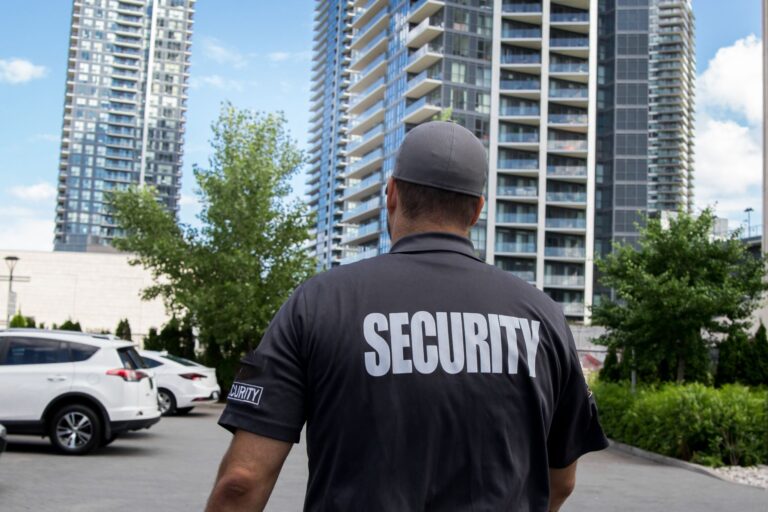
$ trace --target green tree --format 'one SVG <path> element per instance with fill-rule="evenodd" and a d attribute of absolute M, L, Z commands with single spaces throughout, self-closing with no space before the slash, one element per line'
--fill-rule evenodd
<path fill-rule="evenodd" d="M 9 326 L 11 328 L 24 328 L 28 327 L 27 321 L 27 317 L 24 317 L 21 313 L 17 313 L 11 318 Z"/>
<path fill-rule="evenodd" d="M 79 322 L 74 322 L 70 319 L 68 319 L 58 327 L 59 330 L 63 330 L 72 331 L 82 332 L 81 326 Z"/>
<path fill-rule="evenodd" d="M 272 317 L 296 286 L 310 275 L 315 265 L 304 248 L 313 220 L 299 200 L 289 201 L 290 181 L 303 162 L 303 156 L 288 133 L 282 114 L 265 114 L 236 109 L 227 103 L 214 124 L 212 141 L 213 155 L 206 170 L 195 165 L 194 171 L 201 211 L 198 217 L 201 227 L 181 226 L 158 202 L 152 189 L 133 189 L 115 194 L 112 202 L 116 219 L 124 235 L 115 241 L 116 248 L 136 254 L 131 263 L 151 269 L 156 284 L 143 291 L 144 299 L 162 297 L 170 310 L 181 316 L 190 314 L 198 328 L 206 364 L 217 367 L 222 388 L 228 389 L 242 355 L 258 344 Z"/>
<path fill-rule="evenodd" d="M 118 338 L 129 341 L 132 341 L 132 337 L 131 328 L 129 322 L 127 318 L 126 318 L 119 321 L 115 331 L 115 334 Z"/>
<path fill-rule="evenodd" d="M 725 239 L 715 239 L 713 235 L 714 215 L 708 208 L 697 217 L 681 212 L 669 219 L 668 226 L 657 218 L 649 219 L 646 227 L 642 229 L 638 248 L 620 244 L 603 260 L 597 262 L 602 284 L 615 290 L 617 300 L 604 300 L 592 308 L 593 323 L 607 327 L 608 333 L 601 342 L 625 354 L 634 353 L 634 364 L 640 378 L 648 380 L 707 381 L 711 378 L 710 350 L 713 346 L 713 334 L 743 332 L 749 325 L 750 314 L 758 306 L 764 289 L 765 259 L 750 256 L 737 234 Z"/>

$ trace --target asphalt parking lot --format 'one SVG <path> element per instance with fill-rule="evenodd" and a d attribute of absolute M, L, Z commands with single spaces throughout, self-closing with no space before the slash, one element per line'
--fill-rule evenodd
<path fill-rule="evenodd" d="M 46 440 L 12 436 L 8 452 L 0 456 L 0 508 L 3 512 L 34 511 L 78 512 L 193 511 L 202 509 L 211 487 L 219 461 L 231 436 L 216 424 L 220 406 L 199 407 L 188 416 L 165 418 L 151 429 L 127 435 L 94 455 L 83 457 L 57 456 Z M 659 464 L 611 450 L 586 456 L 580 464 L 577 489 L 562 511 L 569 512 L 588 510 L 592 512 L 675 511 L 715 512 L 724 510 L 768 512 L 768 492 L 719 480 L 682 469 Z M 274 512 L 301 511 L 307 476 L 305 447 L 299 446 L 293 449 L 284 467 L 267 510 Z"/>

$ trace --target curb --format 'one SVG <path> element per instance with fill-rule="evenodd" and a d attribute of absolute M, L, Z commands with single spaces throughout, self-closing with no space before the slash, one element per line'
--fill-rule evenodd
<path fill-rule="evenodd" d="M 765 488 L 758 486 L 734 481 L 726 478 L 708 467 L 655 453 L 609 439 L 610 446 L 618 451 L 636 456 L 662 464 L 669 465 L 706 475 L 719 480 L 739 485 L 743 485 L 765 491 Z"/>

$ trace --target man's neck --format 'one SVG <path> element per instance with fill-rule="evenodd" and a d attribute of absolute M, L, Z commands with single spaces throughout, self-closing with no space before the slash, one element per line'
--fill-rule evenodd
<path fill-rule="evenodd" d="M 461 230 L 461 228 L 454 226 L 448 226 L 443 224 L 423 223 L 416 224 L 411 224 L 404 226 L 393 226 L 390 235 L 392 244 L 396 243 L 400 239 L 407 236 L 423 233 L 433 232 L 440 233 L 448 233 L 467 238 L 469 233 L 468 229 Z"/>

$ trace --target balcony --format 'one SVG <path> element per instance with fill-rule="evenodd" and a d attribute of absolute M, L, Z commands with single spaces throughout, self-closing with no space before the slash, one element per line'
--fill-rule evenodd
<path fill-rule="evenodd" d="M 568 178 L 587 178 L 587 166 L 559 165 L 547 165 L 547 174 L 549 177 Z"/>
<path fill-rule="evenodd" d="M 583 12 L 551 12 L 550 19 L 551 23 L 588 23 L 590 18 L 588 10 Z"/>
<path fill-rule="evenodd" d="M 541 80 L 527 79 L 523 80 L 515 79 L 500 79 L 500 92 L 503 94 L 510 94 L 516 97 L 520 97 L 530 99 L 539 99 L 541 92 Z"/>
<path fill-rule="evenodd" d="M 548 140 L 547 147 L 548 151 L 557 153 L 581 155 L 588 151 L 588 140 Z"/>
<path fill-rule="evenodd" d="M 497 186 L 497 191 L 496 193 L 497 197 L 503 197 L 526 198 L 536 199 L 538 196 L 538 191 L 536 187 L 516 186 Z"/>
<path fill-rule="evenodd" d="M 351 119 L 349 133 L 352 135 L 361 135 L 383 120 L 385 112 L 384 105 L 384 100 L 380 100 L 361 114 Z"/>
<path fill-rule="evenodd" d="M 541 66 L 541 57 L 540 53 L 531 53 L 527 54 L 517 53 L 503 53 L 500 57 L 500 64 L 504 69 L 508 69 L 526 71 L 535 73 Z"/>
<path fill-rule="evenodd" d="M 441 0 L 419 0 L 419 1 L 412 3 L 409 9 L 407 20 L 412 23 L 418 23 L 436 13 L 444 6 L 444 2 Z"/>
<path fill-rule="evenodd" d="M 550 88 L 549 93 L 550 98 L 561 100 L 587 100 L 589 92 L 587 88 Z"/>
<path fill-rule="evenodd" d="M 497 241 L 495 245 L 495 253 L 515 254 L 536 255 L 536 244 L 533 242 L 511 242 Z"/>
<path fill-rule="evenodd" d="M 550 113 L 548 118 L 549 124 L 560 125 L 566 125 L 570 126 L 575 125 L 586 125 L 588 122 L 588 114 L 554 114 Z"/>
<path fill-rule="evenodd" d="M 550 228 L 557 230 L 573 230 L 580 231 L 586 229 L 586 218 L 578 217 L 547 217 L 544 225 L 549 229 Z"/>
<path fill-rule="evenodd" d="M 500 108 L 499 117 L 528 117 L 539 118 L 540 114 L 540 109 L 538 105 L 534 106 L 509 106 Z"/>
<path fill-rule="evenodd" d="M 542 11 L 542 6 L 541 2 L 509 1 L 502 3 L 502 14 L 509 18 L 513 16 L 516 20 L 519 17 L 524 17 L 527 19 L 531 17 L 536 17 L 537 20 L 541 21 Z"/>
<path fill-rule="evenodd" d="M 441 21 L 430 18 L 427 18 L 422 21 L 409 32 L 406 39 L 406 46 L 413 48 L 419 48 L 443 33 L 443 25 Z"/>
<path fill-rule="evenodd" d="M 379 173 L 375 173 L 362 180 L 348 180 L 347 188 L 344 193 L 343 200 L 355 200 L 373 193 L 382 183 L 382 175 Z"/>
<path fill-rule="evenodd" d="M 348 113 L 354 115 L 365 109 L 369 108 L 375 101 L 383 98 L 383 93 L 385 89 L 386 81 L 386 77 L 382 76 L 371 84 L 364 90 L 354 96 L 348 107 Z"/>
<path fill-rule="evenodd" d="M 380 223 L 379 221 L 375 221 L 359 227 L 350 227 L 342 238 L 341 241 L 342 244 L 358 244 L 370 242 L 371 240 L 376 238 L 381 230 Z"/>
<path fill-rule="evenodd" d="M 573 48 L 583 48 L 585 49 L 589 47 L 589 39 L 585 37 L 550 37 L 550 48 L 564 49 Z"/>
<path fill-rule="evenodd" d="M 429 43 L 413 53 L 409 57 L 405 70 L 410 73 L 418 73 L 428 68 L 443 57 L 442 50 L 443 52 L 442 46 L 434 43 Z"/>
<path fill-rule="evenodd" d="M 363 157 L 351 163 L 347 168 L 346 177 L 349 178 L 357 178 L 365 175 L 376 169 L 377 166 L 380 165 L 383 160 L 383 150 L 380 148 L 369 153 Z"/>
<path fill-rule="evenodd" d="M 507 158 L 499 157 L 498 162 L 498 168 L 502 170 L 531 171 L 538 171 L 539 164 L 537 159 L 529 159 Z"/>
<path fill-rule="evenodd" d="M 379 79 L 385 75 L 387 64 L 387 53 L 383 53 L 366 65 L 366 66 L 357 76 L 353 84 L 349 86 L 348 90 L 350 93 L 354 93 L 365 90 Z"/>
<path fill-rule="evenodd" d="M 403 122 L 407 123 L 416 124 L 423 122 L 437 114 L 442 110 L 438 100 L 434 100 L 425 95 L 424 97 L 410 104 L 405 110 L 403 118 Z"/>
<path fill-rule="evenodd" d="M 381 206 L 381 200 L 378 196 L 374 198 L 359 204 L 344 212 L 342 218 L 342 222 L 351 223 L 359 222 L 365 218 L 378 214 L 379 209 Z"/>
<path fill-rule="evenodd" d="M 387 4 L 386 0 L 368 0 L 365 5 L 359 8 L 356 14 L 352 20 L 351 25 L 354 28 L 359 28 L 370 19 L 376 13 L 376 9 L 382 5 Z"/>
<path fill-rule="evenodd" d="M 548 202 L 571 203 L 585 203 L 587 200 L 587 196 L 586 192 L 563 192 L 547 191 L 546 198 Z"/>
<path fill-rule="evenodd" d="M 585 312 L 585 307 L 583 303 L 570 302 L 566 303 L 559 303 L 563 309 L 564 314 L 567 316 L 573 316 L 582 317 Z"/>
<path fill-rule="evenodd" d="M 354 36 L 350 45 L 351 49 L 359 49 L 365 46 L 369 42 L 382 30 L 386 30 L 386 27 L 389 20 L 388 11 L 387 9 L 382 9 L 379 13 L 366 23 Z"/>
<path fill-rule="evenodd" d="M 366 249 L 366 250 L 355 253 L 345 257 L 340 260 L 340 264 L 343 265 L 352 263 L 366 259 L 374 257 L 378 255 L 378 249 L 376 248 Z"/>
<path fill-rule="evenodd" d="M 585 277 L 582 275 L 572 275 L 550 274 L 545 274 L 544 281 L 544 286 L 557 287 L 564 287 L 568 288 L 577 287 L 583 287 L 585 283 Z"/>
<path fill-rule="evenodd" d="M 589 66 L 588 62 L 554 62 L 550 61 L 549 71 L 552 76 L 582 83 L 587 83 L 588 79 Z"/>
<path fill-rule="evenodd" d="M 545 249 L 545 256 L 547 257 L 569 259 L 584 259 L 586 256 L 586 247 L 565 247 L 547 246 Z"/>
<path fill-rule="evenodd" d="M 537 222 L 537 213 L 511 213 L 498 211 L 496 215 L 496 224 L 531 224 L 535 225 Z"/>
<path fill-rule="evenodd" d="M 502 39 L 527 39 L 540 40 L 542 36 L 542 30 L 539 28 L 524 29 L 520 28 L 502 28 Z"/>
<path fill-rule="evenodd" d="M 355 56 L 348 68 L 355 71 L 363 70 L 373 59 L 373 58 L 386 49 L 387 45 L 387 35 L 385 30 L 380 35 L 371 40 L 368 44 L 355 53 Z"/>
<path fill-rule="evenodd" d="M 352 140 L 347 146 L 347 154 L 350 156 L 355 156 L 365 154 L 383 142 L 384 136 L 384 124 L 380 123 L 366 132 L 361 136 Z"/>
<path fill-rule="evenodd" d="M 408 80 L 406 87 L 405 96 L 408 98 L 418 98 L 423 96 L 438 87 L 442 83 L 440 75 L 438 72 L 430 72 L 429 70 L 425 70 Z"/>

